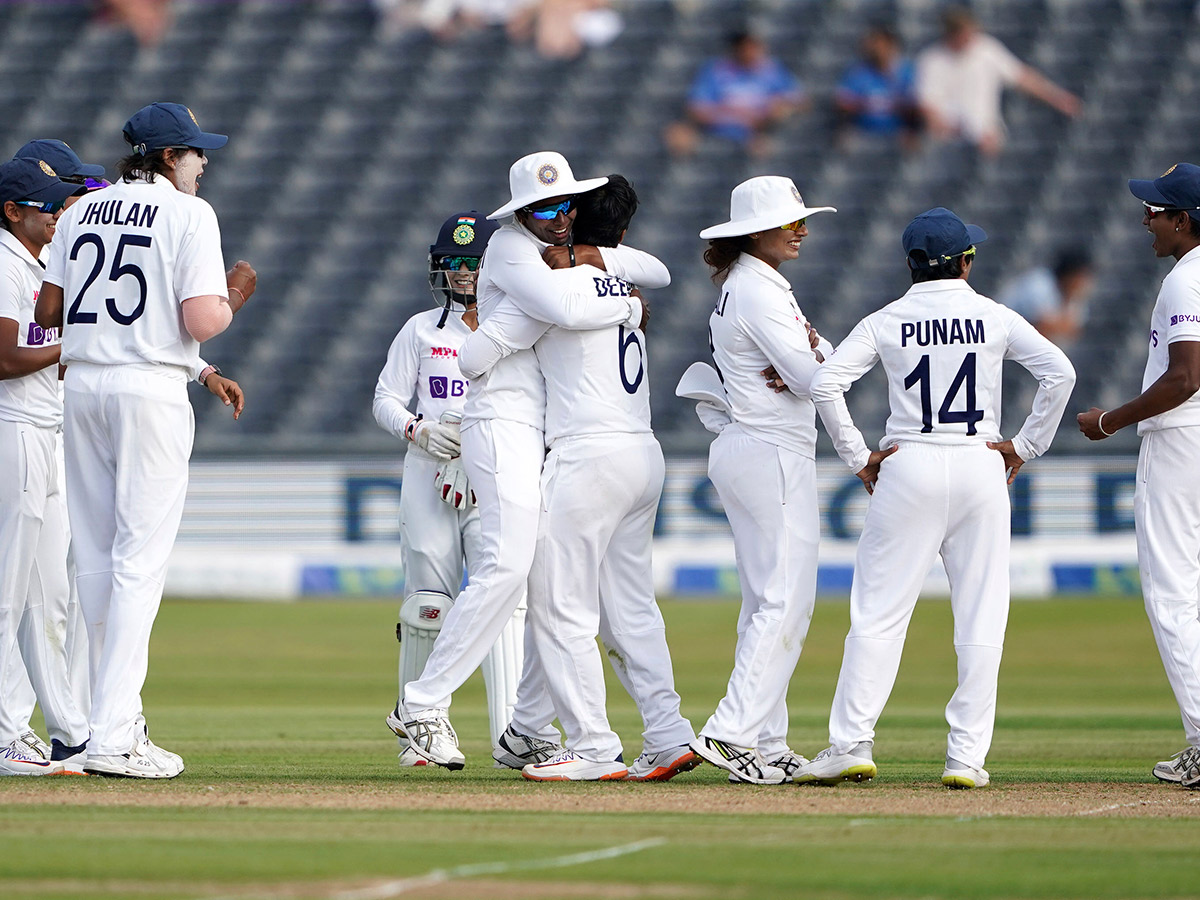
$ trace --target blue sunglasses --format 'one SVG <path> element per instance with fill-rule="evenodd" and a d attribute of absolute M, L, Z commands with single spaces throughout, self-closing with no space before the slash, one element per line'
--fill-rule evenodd
<path fill-rule="evenodd" d="M 531 214 L 533 218 L 540 220 L 554 220 L 560 213 L 565 214 L 569 212 L 573 206 L 574 198 L 568 198 L 568 199 L 553 205 L 538 207 L 526 207 L 525 209 Z"/>
<path fill-rule="evenodd" d="M 40 202 L 28 200 L 22 200 L 20 201 L 13 201 L 18 205 L 32 208 L 44 213 L 53 214 L 61 210 L 64 206 L 65 201 Z"/>

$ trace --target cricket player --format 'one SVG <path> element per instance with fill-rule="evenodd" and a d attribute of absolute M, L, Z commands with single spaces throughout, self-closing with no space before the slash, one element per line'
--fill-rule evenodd
<path fill-rule="evenodd" d="M 88 721 L 75 702 L 69 683 L 65 635 L 52 634 L 46 627 L 47 599 L 63 598 L 62 610 L 65 615 L 68 590 L 66 504 L 61 490 L 56 449 L 62 426 L 62 406 L 58 393 L 59 334 L 57 329 L 43 329 L 33 322 L 35 302 L 42 284 L 44 251 L 51 240 L 65 200 L 75 191 L 75 186 L 62 182 L 49 164 L 38 158 L 18 158 L 0 165 L 0 464 L 9 477 L 0 481 L 0 675 L 13 672 L 23 659 L 32 686 L 42 705 L 53 747 L 48 749 L 31 731 L 23 688 L 0 696 L 0 775 L 39 775 L 83 771 L 79 752 L 60 753 L 62 747 L 80 748 L 88 739 Z"/>
<path fill-rule="evenodd" d="M 1174 258 L 1175 265 L 1163 280 L 1151 315 L 1147 360 L 1141 394 L 1112 410 L 1092 408 L 1076 417 L 1081 431 L 1091 440 L 1099 441 L 1136 422 L 1141 441 L 1134 498 L 1135 524 L 1140 574 L 1145 606 L 1166 674 L 1180 709 L 1187 749 L 1153 766 L 1153 775 L 1163 781 L 1200 789 L 1200 521 L 1195 513 L 1200 506 L 1200 491 L 1193 476 L 1200 458 L 1200 288 L 1200 166 L 1181 162 L 1154 180 L 1129 180 L 1129 189 L 1143 204 L 1143 224 L 1152 236 L 1151 248 L 1158 258 Z"/>
<path fill-rule="evenodd" d="M 788 747 L 787 688 L 801 652 L 814 607 L 819 529 L 815 461 L 815 412 L 806 388 L 821 359 L 813 346 L 805 318 L 780 267 L 797 256 L 808 231 L 806 218 L 834 207 L 807 207 L 791 178 L 762 175 L 739 184 L 732 192 L 730 220 L 700 232 L 710 243 L 704 257 L 721 292 L 709 322 L 711 351 L 722 381 L 713 390 L 727 397 L 728 416 L 709 452 L 709 475 L 722 501 L 733 532 L 742 597 L 734 664 L 725 695 L 691 747 L 699 757 L 730 772 L 730 781 L 763 784 L 784 783 L 804 760 Z M 765 390 L 763 373 L 772 367 L 790 390 Z"/>
<path fill-rule="evenodd" d="M 479 376 L 508 354 L 533 346 L 546 386 L 545 440 L 549 448 L 542 475 L 542 511 L 529 585 L 532 630 L 554 705 L 566 733 L 566 749 L 546 760 L 525 765 L 523 776 L 535 781 L 612 780 L 665 781 L 700 764 L 689 746 L 695 732 L 680 712 L 663 621 L 654 597 L 651 558 L 652 531 L 664 474 L 661 450 L 651 432 L 646 353 L 642 331 L 621 324 L 589 330 L 566 330 L 532 318 L 505 297 L 461 350 L 464 369 Z M 543 253 L 556 266 L 572 266 L 577 256 L 604 263 L 597 246 L 617 249 L 639 202 L 629 181 L 614 173 L 606 183 L 576 197 L 572 248 L 550 247 Z M 623 764 L 621 740 L 608 724 L 601 657 L 594 640 L 599 633 L 621 681 L 635 701 L 643 718 L 644 750 L 630 767 Z M 632 296 L 630 284 L 586 264 L 576 271 L 593 282 L 597 296 Z"/>
<path fill-rule="evenodd" d="M 438 308 L 409 318 L 394 340 L 376 389 L 373 412 L 381 427 L 410 444 L 405 455 L 400 508 L 400 527 L 406 588 L 397 630 L 400 640 L 399 689 L 419 677 L 463 579 L 464 563 L 469 572 L 475 567 L 480 540 L 479 514 L 459 456 L 459 426 L 468 385 L 458 366 L 458 350 L 473 328 L 479 262 L 496 225 L 473 210 L 448 217 L 429 249 L 429 284 Z M 511 719 L 523 660 L 525 604 L 516 609 L 483 664 L 493 744 L 496 748 Z M 399 737 L 401 766 L 427 765 L 427 760 L 411 748 L 394 711 L 387 721 Z M 407 408 L 412 396 L 418 397 L 415 412 Z"/>
<path fill-rule="evenodd" d="M 34 316 L 40 327 L 62 327 L 62 359 L 66 366 L 64 419 L 68 507 L 77 567 L 77 587 L 86 622 L 92 673 L 90 731 L 84 770 L 99 775 L 169 779 L 184 770 L 181 758 L 151 743 L 141 718 L 141 689 L 147 673 L 149 636 L 160 603 L 167 562 L 179 525 L 185 497 L 194 421 L 185 386 L 197 368 L 199 343 L 223 332 L 256 286 L 253 270 L 244 262 L 224 273 L 217 220 L 210 206 L 196 196 L 208 151 L 225 145 L 227 137 L 202 131 L 192 111 L 178 103 L 154 103 L 133 114 L 123 130 L 132 152 L 118 163 L 120 182 L 82 198 L 62 216 Z"/>
<path fill-rule="evenodd" d="M 482 543 L 478 564 L 469 574 L 469 583 L 452 606 L 420 678 L 406 685 L 398 711 L 401 726 L 419 755 L 446 768 L 461 769 L 465 761 L 448 718 L 449 697 L 483 661 L 524 596 L 536 540 L 541 497 L 540 480 L 544 453 L 545 386 L 533 350 L 522 350 L 501 360 L 483 378 L 471 378 L 461 431 L 462 460 L 479 508 Z M 510 167 L 510 200 L 487 218 L 515 217 L 491 237 L 478 280 L 479 320 L 482 324 L 505 296 L 535 319 L 565 327 L 584 329 L 641 324 L 644 309 L 639 298 L 619 294 L 599 297 L 593 280 L 571 271 L 552 271 L 541 258 L 548 245 L 566 246 L 570 238 L 576 195 L 606 183 L 604 178 L 577 180 L 563 155 L 545 151 L 523 157 Z M 522 685 L 512 719 L 493 758 L 512 769 L 549 758 L 561 750 L 560 733 L 553 727 L 554 709 L 527 627 Z M 623 278 L 640 273 L 621 270 L 621 255 L 608 251 L 604 258 L 608 272 Z"/>
<path fill-rule="evenodd" d="M 874 728 L 895 682 L 908 623 L 924 580 L 939 553 L 949 577 L 959 684 L 945 711 L 950 728 L 942 784 L 954 788 L 983 787 L 990 781 L 984 766 L 993 735 L 998 676 L 1009 604 L 1010 509 L 1006 487 L 1024 464 L 1049 448 L 1076 378 L 1067 356 L 1018 314 L 971 289 L 968 283 L 977 246 L 987 234 L 942 207 L 918 215 L 905 229 L 902 241 L 913 283 L 907 294 L 861 321 L 814 375 L 809 391 L 838 452 L 872 494 L 858 546 L 851 595 L 851 624 L 830 718 L 830 746 L 796 772 L 797 783 L 869 780 L 878 773 L 872 755 Z M 844 391 L 880 361 L 888 377 L 890 410 L 880 451 L 869 451 L 846 409 Z M 1002 440 L 999 423 L 1003 361 L 1017 361 L 1040 382 L 1030 414 L 1012 440 Z"/>

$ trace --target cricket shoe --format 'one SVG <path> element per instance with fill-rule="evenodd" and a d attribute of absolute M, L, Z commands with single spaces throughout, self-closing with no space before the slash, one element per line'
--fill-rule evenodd
<path fill-rule="evenodd" d="M 808 764 L 809 760 L 787 748 L 784 752 L 767 761 L 768 765 L 781 769 L 792 780 L 801 766 Z M 746 783 L 735 774 L 731 772 L 728 779 L 731 784 Z"/>
<path fill-rule="evenodd" d="M 15 739 L 13 742 L 0 749 L 0 776 L 41 776 L 57 774 L 61 770 L 61 765 L 49 759 L 45 759 L 32 751 L 23 743 Z"/>
<path fill-rule="evenodd" d="M 1177 784 L 1181 783 L 1186 766 L 1183 762 L 1183 757 L 1194 748 L 1189 747 L 1173 755 L 1170 759 L 1158 762 L 1153 768 L 1152 773 L 1160 781 Z"/>
<path fill-rule="evenodd" d="M 817 784 L 832 786 L 844 781 L 862 782 L 872 780 L 877 774 L 877 768 L 872 759 L 872 741 L 862 741 L 853 746 L 847 754 L 837 754 L 831 746 L 822 751 L 810 762 L 802 765 L 797 771 L 793 779 L 800 784 Z"/>
<path fill-rule="evenodd" d="M 148 725 L 144 716 L 140 713 L 135 720 L 135 726 L 149 746 L 149 754 L 158 756 L 177 768 L 176 776 L 184 771 L 184 764 L 181 756 L 156 745 L 149 738 Z"/>
<path fill-rule="evenodd" d="M 66 745 L 54 738 L 51 743 L 51 760 L 60 764 L 62 768 L 58 774 L 85 776 L 84 767 L 86 760 L 86 742 L 76 746 Z"/>
<path fill-rule="evenodd" d="M 50 760 L 52 752 L 51 747 L 41 740 L 39 736 L 31 729 L 20 735 L 16 740 L 18 744 L 23 745 L 30 752 L 34 755 L 46 760 Z"/>
<path fill-rule="evenodd" d="M 701 735 L 691 742 L 690 747 L 697 756 L 737 776 L 737 783 L 766 784 L 781 784 L 792 780 L 783 770 L 768 764 L 756 748 L 744 748 Z"/>
<path fill-rule="evenodd" d="M 547 740 L 517 732 L 510 724 L 500 737 L 492 755 L 498 766 L 521 770 L 527 765 L 545 762 L 562 752 L 564 748 L 559 742 Z"/>
<path fill-rule="evenodd" d="M 629 767 L 627 780 L 642 782 L 664 782 L 681 773 L 692 770 L 701 764 L 701 760 L 693 751 L 688 743 L 653 753 L 643 752 Z"/>
<path fill-rule="evenodd" d="M 571 750 L 562 750 L 560 753 L 543 762 L 526 765 L 522 770 L 523 778 L 535 781 L 598 781 L 623 780 L 628 776 L 629 770 L 621 761 L 603 762 L 585 759 L 578 756 Z"/>
<path fill-rule="evenodd" d="M 942 784 L 951 789 L 968 789 L 988 786 L 990 780 L 989 775 L 985 769 L 973 767 L 947 757 L 946 765 L 941 778 Z"/>
<path fill-rule="evenodd" d="M 1200 748 L 1190 747 L 1180 757 L 1179 766 L 1181 770 L 1181 784 L 1184 788 L 1193 789 L 1200 789 Z"/>
<path fill-rule="evenodd" d="M 399 736 L 406 737 L 415 753 L 428 761 L 455 771 L 464 769 L 465 757 L 459 749 L 457 736 L 449 721 L 446 708 L 433 708 L 410 714 L 401 701 L 397 706 L 395 712 L 388 717 L 388 723 Z M 392 723 L 398 723 L 399 731 Z"/>
<path fill-rule="evenodd" d="M 401 738 L 401 750 L 398 756 L 398 763 L 401 768 L 414 767 L 421 767 L 430 765 L 429 761 L 417 754 L 408 742 Z"/>
<path fill-rule="evenodd" d="M 112 777 L 122 777 L 152 779 L 165 779 L 174 778 L 183 771 L 182 763 L 172 758 L 174 755 L 162 750 L 143 737 L 127 753 L 116 755 L 104 755 L 88 753 L 84 766 L 85 773 Z"/>

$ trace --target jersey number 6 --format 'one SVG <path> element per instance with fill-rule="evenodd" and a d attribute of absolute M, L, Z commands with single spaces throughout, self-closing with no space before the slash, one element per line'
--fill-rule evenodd
<path fill-rule="evenodd" d="M 622 325 L 619 329 L 619 351 L 618 366 L 623 387 L 630 394 L 635 394 L 644 377 L 645 371 L 643 352 L 641 344 L 638 340 L 638 332 L 634 330 L 627 331 Z M 630 344 L 637 348 L 638 357 L 637 361 L 638 367 L 635 376 L 631 379 L 627 376 L 626 365 L 626 359 Z"/>
<path fill-rule="evenodd" d="M 111 319 L 123 325 L 130 325 L 144 314 L 148 291 L 148 286 L 142 269 L 134 263 L 121 263 L 127 246 L 148 248 L 153 244 L 150 236 L 123 234 L 119 240 L 111 268 L 108 274 L 108 280 L 115 283 L 121 278 L 128 275 L 137 281 L 140 291 L 139 302 L 129 314 L 123 313 L 117 306 L 115 297 L 106 297 L 105 304 Z M 103 240 L 95 233 L 84 233 L 77 239 L 70 252 L 70 260 L 75 261 L 85 245 L 92 244 L 96 249 L 96 257 L 92 268 L 71 306 L 66 320 L 66 324 L 91 324 L 97 322 L 97 313 L 81 311 L 80 306 L 84 295 L 100 275 L 103 269 L 106 255 Z"/>

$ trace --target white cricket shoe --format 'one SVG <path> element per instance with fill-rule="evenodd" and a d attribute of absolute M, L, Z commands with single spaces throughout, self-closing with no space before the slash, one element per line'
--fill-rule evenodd
<path fill-rule="evenodd" d="M 1177 784 L 1181 783 L 1186 766 L 1183 762 L 1183 757 L 1194 748 L 1188 747 L 1175 754 L 1169 759 L 1156 763 L 1151 773 L 1161 781 Z"/>
<path fill-rule="evenodd" d="M 948 758 L 941 778 L 942 784 L 949 788 L 956 789 L 968 789 L 988 786 L 990 779 L 988 772 L 982 768 L 977 768 Z"/>
<path fill-rule="evenodd" d="M 728 771 L 737 777 L 737 783 L 768 784 L 781 784 L 793 780 L 783 770 L 768 764 L 757 749 L 740 747 L 712 738 L 701 735 L 691 742 L 690 747 L 695 754 L 704 760 Z"/>
<path fill-rule="evenodd" d="M 1181 772 L 1181 784 L 1184 788 L 1193 789 L 1200 789 L 1200 748 L 1190 747 L 1181 754 L 1178 766 Z"/>
<path fill-rule="evenodd" d="M 76 746 L 68 746 L 54 738 L 51 743 L 51 759 L 55 762 L 60 764 L 62 770 L 57 774 L 85 776 L 84 767 L 86 760 L 86 740 L 83 744 Z"/>
<path fill-rule="evenodd" d="M 15 741 L 0 749 L 0 776 L 42 776 L 56 774 L 61 771 L 61 765 L 49 759 L 45 759 L 31 751 L 27 745 L 18 740 Z"/>
<path fill-rule="evenodd" d="M 595 781 L 624 780 L 630 771 L 621 761 L 605 762 L 590 760 L 580 757 L 570 750 L 564 750 L 544 762 L 526 765 L 522 770 L 523 778 L 535 781 Z"/>
<path fill-rule="evenodd" d="M 394 714 L 388 716 L 388 723 L 398 735 L 406 737 L 415 753 L 428 761 L 455 771 L 464 769 L 465 757 L 459 749 L 457 736 L 449 721 L 446 708 L 433 708 L 410 714 L 400 701 Z M 399 726 L 399 732 L 393 725 L 394 720 Z"/>
<path fill-rule="evenodd" d="M 84 766 L 85 773 L 114 777 L 123 777 L 153 779 L 167 779 L 175 777 L 182 771 L 182 765 L 155 746 L 143 737 L 127 753 L 116 755 L 102 755 L 88 752 Z"/>
<path fill-rule="evenodd" d="M 678 774 L 692 770 L 701 764 L 701 760 L 694 752 L 688 743 L 654 753 L 643 752 L 629 767 L 627 780 L 642 782 L 666 782 Z"/>
<path fill-rule="evenodd" d="M 414 767 L 422 767 L 431 765 L 428 760 L 416 753 L 416 752 L 407 741 L 401 739 L 401 749 L 398 755 L 398 764 L 401 768 Z"/>
<path fill-rule="evenodd" d="M 831 746 L 822 751 L 810 762 L 805 763 L 797 771 L 793 779 L 800 784 L 819 784 L 830 786 L 846 781 L 860 782 L 872 780 L 877 774 L 877 768 L 872 759 L 873 741 L 863 741 L 858 743 L 846 754 L 837 754 Z"/>
<path fill-rule="evenodd" d="M 498 766 L 521 770 L 527 765 L 545 762 L 563 751 L 561 743 L 523 734 L 514 730 L 510 723 L 499 739 L 498 744 L 494 749 L 492 755 Z"/>
<path fill-rule="evenodd" d="M 145 741 L 149 745 L 148 752 L 165 760 L 169 765 L 177 768 L 176 776 L 184 771 L 184 764 L 181 756 L 156 745 L 149 739 L 148 725 L 144 716 L 140 713 L 135 720 L 135 728 L 139 730 Z"/>
<path fill-rule="evenodd" d="M 29 752 L 45 760 L 52 760 L 52 751 L 50 746 L 40 739 L 40 737 L 31 729 L 19 735 L 16 741 L 19 745 L 24 745 Z"/>

